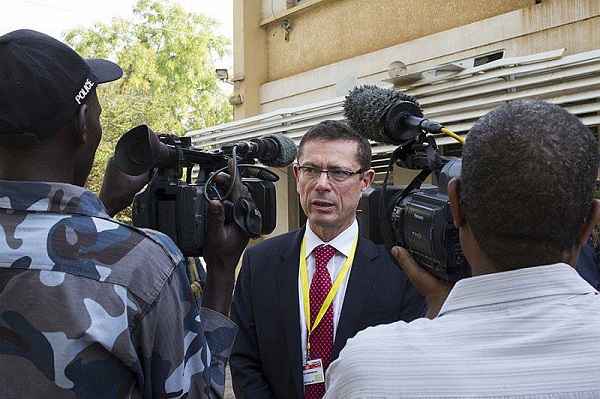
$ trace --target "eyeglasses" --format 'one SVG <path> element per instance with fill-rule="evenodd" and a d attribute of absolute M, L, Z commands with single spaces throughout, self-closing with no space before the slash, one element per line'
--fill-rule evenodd
<path fill-rule="evenodd" d="M 298 166 L 300 177 L 307 181 L 319 179 L 322 173 L 325 173 L 329 179 L 334 181 L 340 183 L 344 182 L 354 175 L 363 173 L 363 170 L 351 171 L 337 169 L 331 170 L 324 170 L 317 168 L 309 166 Z"/>

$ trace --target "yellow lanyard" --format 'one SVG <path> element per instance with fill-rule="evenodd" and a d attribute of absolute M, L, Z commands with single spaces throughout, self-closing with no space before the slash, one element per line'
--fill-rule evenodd
<path fill-rule="evenodd" d="M 306 261 L 306 237 L 303 238 L 300 257 L 300 270 L 303 293 L 305 317 L 307 326 L 308 337 L 307 338 L 307 352 L 310 348 L 309 341 L 310 335 L 319 324 L 333 300 L 352 264 L 357 245 L 358 237 L 358 233 L 353 244 L 349 255 L 337 277 L 330 291 L 324 301 L 315 320 L 315 324 L 311 328 L 309 288 L 308 281 L 308 273 Z"/>

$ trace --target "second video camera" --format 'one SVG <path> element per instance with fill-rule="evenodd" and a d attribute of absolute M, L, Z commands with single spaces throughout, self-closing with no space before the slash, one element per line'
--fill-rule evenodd
<path fill-rule="evenodd" d="M 396 245 L 406 248 L 415 260 L 430 273 L 449 281 L 456 281 L 472 274 L 459 242 L 458 229 L 454 226 L 447 189 L 450 179 L 460 176 L 461 159 L 439 156 L 434 138 L 429 133 L 441 133 L 445 129 L 441 124 L 424 118 L 417 101 L 413 97 L 395 91 L 374 86 L 364 86 L 355 89 L 347 96 L 344 105 L 345 115 L 350 125 L 369 139 L 398 146 L 392 154 L 383 186 L 379 189 L 366 191 L 361 202 L 359 215 L 363 234 L 376 241 L 379 236 L 388 249 Z M 403 168 L 421 170 L 408 186 L 387 186 L 388 176 L 394 164 Z M 432 172 L 440 186 L 422 187 L 423 182 Z"/>
<path fill-rule="evenodd" d="M 201 150 L 192 146 L 190 137 L 180 137 L 173 134 L 155 134 L 147 125 L 140 125 L 126 133 L 119 141 L 115 150 L 116 163 L 125 173 L 135 176 L 151 171 L 151 179 L 145 190 L 134 196 L 132 218 L 134 226 L 154 229 L 167 234 L 175 243 L 185 256 L 201 256 L 204 243 L 208 233 L 208 203 L 212 198 L 221 201 L 225 206 L 227 218 L 232 219 L 252 238 L 272 232 L 276 224 L 276 197 L 274 183 L 279 178 L 275 173 L 255 164 L 255 158 L 268 166 L 280 167 L 291 164 L 296 156 L 296 145 L 285 136 L 267 136 L 214 150 Z M 229 200 L 229 192 L 211 182 L 216 174 L 226 171 L 229 158 L 234 160 L 235 170 L 242 172 L 242 182 L 248 189 L 253 199 L 241 198 L 234 203 Z M 192 170 L 198 164 L 197 178 L 192 183 Z"/>

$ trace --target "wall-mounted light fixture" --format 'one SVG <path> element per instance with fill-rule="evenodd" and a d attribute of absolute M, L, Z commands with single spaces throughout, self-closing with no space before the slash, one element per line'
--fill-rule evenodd
<path fill-rule="evenodd" d="M 222 69 L 218 68 L 214 70 L 216 71 L 215 72 L 217 79 L 224 81 L 228 80 L 229 76 L 228 75 L 228 70 L 226 69 Z"/>
<path fill-rule="evenodd" d="M 215 74 L 218 80 L 222 81 L 222 82 L 230 84 L 237 88 L 238 86 L 239 88 L 239 82 L 237 81 L 233 81 L 229 80 L 229 76 L 228 71 L 227 69 L 216 68 L 218 69 L 215 69 Z"/>

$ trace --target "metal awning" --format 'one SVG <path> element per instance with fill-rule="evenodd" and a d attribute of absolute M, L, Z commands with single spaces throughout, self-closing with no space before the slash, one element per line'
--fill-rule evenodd
<path fill-rule="evenodd" d="M 483 65 L 428 79 L 419 80 L 401 90 L 416 97 L 422 107 L 425 117 L 441 122 L 449 129 L 464 136 L 476 120 L 497 106 L 519 99 L 537 98 L 562 106 L 579 117 L 582 122 L 592 128 L 600 124 L 600 50 L 564 56 L 564 48 L 523 57 L 505 58 Z M 267 134 L 283 134 L 298 143 L 305 132 L 316 124 L 326 119 L 343 120 L 343 96 L 329 100 L 276 111 L 188 133 L 194 146 L 202 148 L 212 148 L 239 141 L 245 141 Z M 386 154 L 393 150 L 393 146 L 373 143 L 373 152 L 375 160 L 385 158 Z M 457 142 L 448 136 L 436 136 L 437 143 L 441 146 Z"/>

